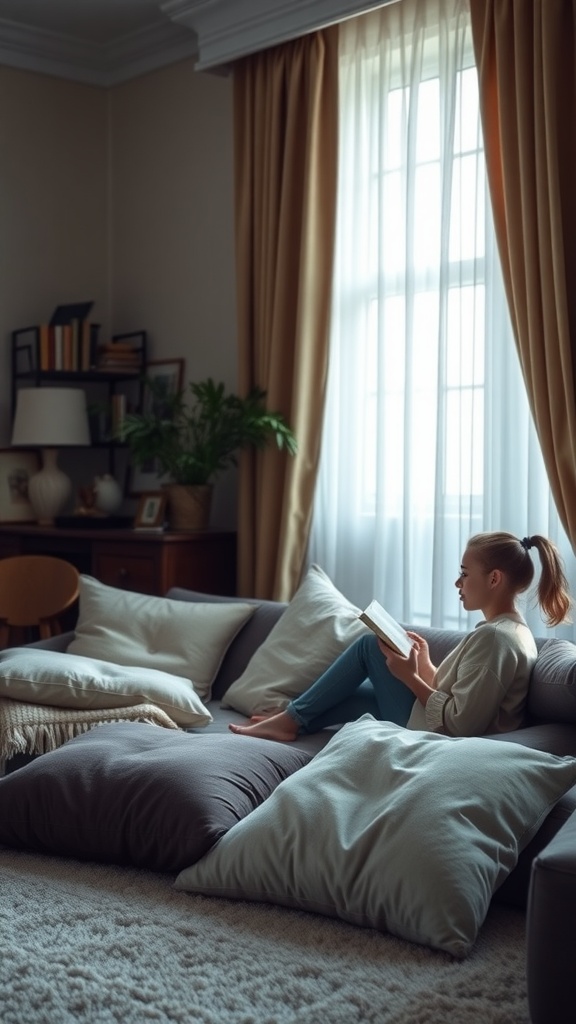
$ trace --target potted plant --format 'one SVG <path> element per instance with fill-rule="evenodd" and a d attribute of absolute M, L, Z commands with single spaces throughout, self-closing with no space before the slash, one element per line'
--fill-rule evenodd
<path fill-rule="evenodd" d="M 117 434 L 128 446 L 134 464 L 140 467 L 155 460 L 161 474 L 169 477 L 170 482 L 164 485 L 168 493 L 171 523 L 177 529 L 197 529 L 207 527 L 214 479 L 223 471 L 236 463 L 238 450 L 249 447 L 262 448 L 272 443 L 294 455 L 297 447 L 294 435 L 281 413 L 267 411 L 264 402 L 267 393 L 256 387 L 244 398 L 226 391 L 224 384 L 207 378 L 175 393 L 169 393 L 161 380 L 147 380 L 148 398 L 147 411 L 127 414 Z"/>

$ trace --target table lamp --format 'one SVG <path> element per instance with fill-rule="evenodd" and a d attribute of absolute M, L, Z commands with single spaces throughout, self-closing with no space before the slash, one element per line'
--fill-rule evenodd
<path fill-rule="evenodd" d="M 30 478 L 28 485 L 28 495 L 39 525 L 54 525 L 54 519 L 64 508 L 72 493 L 72 481 L 57 465 L 57 448 L 90 445 L 90 437 L 85 390 L 70 388 L 35 387 L 18 389 L 11 445 L 22 447 L 41 447 L 43 452 L 43 465 L 41 470 Z"/>

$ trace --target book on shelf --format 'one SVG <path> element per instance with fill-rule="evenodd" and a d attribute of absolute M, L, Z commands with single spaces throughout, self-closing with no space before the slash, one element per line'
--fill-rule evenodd
<path fill-rule="evenodd" d="M 405 630 L 384 608 L 375 598 L 360 614 L 359 618 L 386 644 L 399 654 L 407 657 L 413 645 L 411 640 Z"/>
<path fill-rule="evenodd" d="M 41 324 L 33 329 L 36 335 L 36 368 L 42 371 L 56 371 L 75 372 L 91 370 L 95 365 L 99 325 L 88 321 L 88 315 L 94 303 L 89 302 L 57 306 L 49 322 Z M 23 331 L 15 331 L 17 338 Z"/>
<path fill-rule="evenodd" d="M 12 331 L 12 359 L 14 372 L 18 375 L 40 372 L 65 372 L 70 373 L 99 371 L 135 377 L 142 373 L 146 364 L 146 332 L 142 330 L 113 335 L 110 341 L 102 344 L 99 338 L 100 324 L 89 321 L 88 316 L 93 302 L 64 305 L 57 307 L 50 320 L 39 325 L 22 328 Z"/>
<path fill-rule="evenodd" d="M 113 341 L 100 344 L 98 348 L 98 369 L 113 369 L 131 371 L 135 371 L 142 368 L 143 362 L 143 354 L 141 343 L 133 341 Z"/>
<path fill-rule="evenodd" d="M 111 423 L 112 433 L 115 438 L 121 435 L 123 425 L 127 410 L 127 405 L 126 394 L 118 393 L 111 396 Z"/>

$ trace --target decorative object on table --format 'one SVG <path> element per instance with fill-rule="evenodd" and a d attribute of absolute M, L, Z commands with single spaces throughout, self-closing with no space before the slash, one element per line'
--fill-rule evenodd
<path fill-rule="evenodd" d="M 96 509 L 95 504 L 96 496 L 93 484 L 80 486 L 78 490 L 79 505 L 75 507 L 74 514 L 77 516 L 83 516 L 104 515 Z"/>
<path fill-rule="evenodd" d="M 0 523 L 32 522 L 36 517 L 30 499 L 28 490 L 29 480 L 40 468 L 40 456 L 37 450 L 0 449 Z"/>
<path fill-rule="evenodd" d="M 122 488 L 111 474 L 105 473 L 94 478 L 93 488 L 94 496 L 94 507 L 99 511 L 107 514 L 114 512 L 121 506 L 123 498 Z"/>
<path fill-rule="evenodd" d="M 159 492 L 149 492 L 141 495 L 137 511 L 134 522 L 134 529 L 162 529 L 164 525 L 167 500 L 166 494 Z"/>
<path fill-rule="evenodd" d="M 40 525 L 54 525 L 54 519 L 64 508 L 72 493 L 72 481 L 57 465 L 57 447 L 90 446 L 90 439 L 85 392 L 78 388 L 23 388 L 18 391 L 12 438 L 12 446 L 41 447 L 43 454 L 43 468 L 28 480 L 28 495 L 37 520 Z"/>
<path fill-rule="evenodd" d="M 168 497 L 170 521 L 174 529 L 205 529 L 208 524 L 213 483 L 216 476 L 237 461 L 237 451 L 247 447 L 263 448 L 274 441 L 279 449 L 295 454 L 297 447 L 295 436 L 280 412 L 267 411 L 264 401 L 267 393 L 256 387 L 244 398 L 226 392 L 224 384 L 209 379 L 191 383 L 174 394 L 168 392 L 164 381 L 146 379 L 146 387 L 153 393 L 152 405 L 145 400 L 143 413 L 126 414 L 122 430 L 122 440 L 128 445 L 134 466 L 139 467 L 157 463 L 159 474 L 168 476 L 169 482 L 164 484 Z"/>
<path fill-rule="evenodd" d="M 100 520 L 109 520 L 113 518 L 115 521 L 120 517 L 112 516 L 108 512 L 96 507 L 96 489 L 94 483 L 78 487 L 78 496 L 79 502 L 75 507 L 72 516 L 58 516 L 54 522 L 59 528 L 71 526 L 85 525 L 84 527 L 96 525 L 100 525 Z M 85 521 L 89 519 L 89 524 Z"/>

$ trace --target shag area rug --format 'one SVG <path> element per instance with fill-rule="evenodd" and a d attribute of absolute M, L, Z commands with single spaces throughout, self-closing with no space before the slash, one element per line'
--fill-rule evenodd
<path fill-rule="evenodd" d="M 172 888 L 173 876 L 0 850 L 0 1018 L 3 1024 L 236 1024 L 470 1024 L 528 1024 L 524 947 L 524 916 L 519 910 L 492 907 L 471 957 L 463 961 L 379 933 L 307 913 L 272 906 L 213 899 L 177 892 Z"/>

